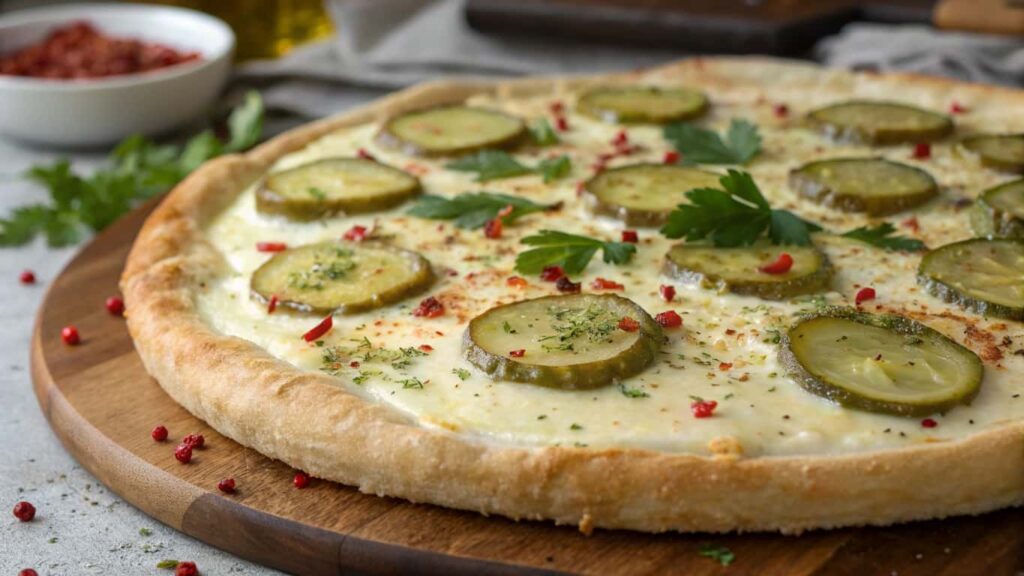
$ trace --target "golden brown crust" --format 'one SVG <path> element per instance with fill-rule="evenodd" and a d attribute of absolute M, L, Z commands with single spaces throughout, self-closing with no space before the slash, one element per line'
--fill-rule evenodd
<path fill-rule="evenodd" d="M 297 369 L 243 339 L 219 334 L 199 320 L 193 294 L 215 271 L 221 258 L 200 234 L 201 225 L 265 172 L 275 160 L 332 131 L 381 118 L 403 110 L 457 100 L 486 90 L 507 94 L 558 93 L 571 84 L 657 78 L 687 82 L 722 91 L 771 82 L 800 82 L 808 91 L 821 84 L 843 83 L 859 96 L 881 95 L 891 90 L 973 94 L 1021 105 L 1020 92 L 905 74 L 864 75 L 766 59 L 689 59 L 648 72 L 601 78 L 524 80 L 494 85 L 437 83 L 414 88 L 344 115 L 315 123 L 274 139 L 247 154 L 222 158 L 207 164 L 175 189 L 147 221 L 131 252 L 121 282 L 130 313 L 127 323 L 147 369 L 174 399 L 222 433 L 269 456 L 317 476 L 360 487 L 364 492 L 525 519 L 548 519 L 581 527 L 626 528 L 647 531 L 799 531 L 815 528 L 894 522 L 982 512 L 1024 502 L 1024 422 L 1015 422 L 957 441 L 929 443 L 896 450 L 839 456 L 739 457 L 740 448 L 723 439 L 715 457 L 638 450 L 508 446 L 467 436 L 422 428 L 388 407 L 365 401 L 335 385 L 329 376 Z"/>

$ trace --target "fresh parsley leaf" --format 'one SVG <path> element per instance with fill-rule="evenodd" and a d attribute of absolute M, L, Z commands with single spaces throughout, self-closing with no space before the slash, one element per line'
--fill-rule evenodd
<path fill-rule="evenodd" d="M 475 154 L 461 158 L 448 163 L 445 168 L 457 171 L 478 173 L 475 180 L 479 182 L 508 178 L 533 173 L 532 169 L 516 160 L 513 156 L 505 152 L 494 150 L 484 150 Z"/>
<path fill-rule="evenodd" d="M 504 194 L 487 192 L 464 193 L 450 199 L 434 195 L 423 195 L 409 211 L 409 214 L 423 218 L 445 220 L 453 220 L 458 228 L 473 229 L 480 228 L 493 219 L 503 210 L 511 205 L 513 211 L 502 217 L 503 222 L 510 223 L 525 215 L 550 209 L 554 206 L 539 204 L 521 197 Z"/>
<path fill-rule="evenodd" d="M 175 569 L 181 563 L 176 560 L 162 560 L 157 563 L 156 568 L 161 569 Z"/>
<path fill-rule="evenodd" d="M 922 241 L 893 234 L 897 229 L 890 222 L 884 222 L 874 227 L 863 226 L 846 232 L 840 235 L 891 251 L 918 251 L 925 250 L 926 246 Z"/>
<path fill-rule="evenodd" d="M 571 171 L 571 161 L 567 155 L 562 155 L 557 157 L 543 160 L 538 164 L 537 169 L 542 175 L 544 184 L 566 177 Z"/>
<path fill-rule="evenodd" d="M 677 123 L 666 126 L 663 130 L 663 135 L 682 156 L 682 161 L 699 164 L 731 164 L 742 165 L 754 158 L 761 151 L 761 138 L 756 125 L 741 119 L 732 119 L 724 139 L 715 132 L 686 123 Z"/>
<path fill-rule="evenodd" d="M 542 175 L 545 183 L 564 177 L 571 171 L 571 161 L 567 155 L 563 155 L 556 158 L 543 160 L 534 168 L 521 163 L 508 153 L 496 150 L 484 150 L 470 156 L 463 157 L 446 164 L 446 168 L 457 171 L 476 173 L 475 181 L 480 182 L 514 177 L 529 174 L 537 173 Z"/>
<path fill-rule="evenodd" d="M 555 265 L 560 266 L 570 275 L 579 274 L 584 270 L 598 250 L 601 250 L 605 262 L 621 265 L 629 262 L 636 251 L 636 247 L 633 243 L 608 242 L 588 237 L 550 230 L 541 230 L 539 234 L 528 236 L 522 239 L 522 243 L 536 248 L 520 253 L 516 260 L 516 270 L 525 274 L 539 274 L 545 267 Z"/>
<path fill-rule="evenodd" d="M 142 536 L 147 537 L 152 535 L 152 530 L 144 527 L 143 527 L 139 529 L 139 534 Z"/>
<path fill-rule="evenodd" d="M 471 372 L 467 369 L 463 368 L 453 368 L 452 373 L 456 375 L 460 380 L 465 381 L 471 376 Z"/>
<path fill-rule="evenodd" d="M 539 146 L 550 146 L 560 143 L 560 139 L 554 129 L 546 118 L 540 118 L 528 125 L 532 141 Z"/>
<path fill-rule="evenodd" d="M 108 167 L 86 176 L 75 173 L 67 160 L 61 160 L 47 166 L 35 166 L 25 176 L 49 191 L 49 202 L 15 208 L 6 218 L 0 218 L 0 246 L 24 245 L 38 235 L 45 235 L 50 246 L 57 247 L 73 244 L 84 238 L 88 230 L 101 231 L 140 202 L 167 191 L 204 162 L 223 153 L 244 150 L 257 142 L 262 130 L 263 105 L 257 92 L 247 95 L 244 103 L 233 111 L 228 120 L 230 134 L 228 144 L 224 144 L 209 130 L 192 137 L 183 147 L 157 144 L 140 136 L 132 136 L 121 142 L 110 154 Z"/>
<path fill-rule="evenodd" d="M 629 398 L 646 398 L 651 395 L 642 389 L 638 388 L 632 388 L 626 387 L 624 384 L 620 384 L 619 386 L 621 393 L 625 396 Z"/>
<path fill-rule="evenodd" d="M 410 377 L 405 379 L 397 381 L 402 384 L 403 389 L 424 389 L 424 382 L 415 377 Z"/>
<path fill-rule="evenodd" d="M 715 246 L 730 247 L 750 245 L 767 235 L 774 244 L 810 245 L 810 233 L 822 229 L 817 225 L 804 220 L 789 211 L 778 209 L 771 209 L 750 174 L 731 169 L 719 180 L 723 189 L 699 188 L 685 192 L 690 204 L 681 204 L 669 215 L 666 223 L 661 229 L 661 233 L 669 238 L 684 238 L 688 241 L 710 239 Z"/>
<path fill-rule="evenodd" d="M 735 554 L 725 546 L 717 546 L 710 544 L 702 544 L 698 552 L 700 556 L 710 558 L 716 560 L 723 566 L 729 566 L 735 561 Z"/>

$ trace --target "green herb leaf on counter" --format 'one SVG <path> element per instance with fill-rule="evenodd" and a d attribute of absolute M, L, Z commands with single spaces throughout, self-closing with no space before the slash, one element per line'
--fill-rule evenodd
<path fill-rule="evenodd" d="M 698 552 L 700 556 L 710 558 L 716 560 L 723 566 L 730 566 L 735 560 L 735 554 L 725 546 L 717 546 L 710 544 L 702 544 Z"/>
<path fill-rule="evenodd" d="M 845 232 L 841 236 L 867 243 L 880 248 L 891 251 L 920 251 L 928 248 L 922 241 L 893 234 L 897 228 L 887 221 L 873 227 L 864 226 Z"/>
<path fill-rule="evenodd" d="M 87 176 L 76 174 L 67 160 L 60 160 L 49 166 L 35 166 L 25 175 L 47 189 L 50 197 L 48 202 L 16 208 L 0 221 L 0 246 L 16 246 L 26 244 L 38 235 L 44 235 L 49 245 L 55 247 L 71 245 L 85 237 L 89 231 L 97 232 L 108 226 L 140 202 L 164 192 L 172 187 L 205 161 L 224 153 L 244 150 L 257 142 L 262 131 L 263 105 L 258 93 L 252 92 L 229 117 L 230 138 L 225 146 L 209 129 L 192 138 L 182 147 L 156 144 L 140 136 L 132 136 L 120 143 L 111 153 L 109 159 L 110 166 Z"/>
<path fill-rule="evenodd" d="M 756 125 L 741 119 L 732 119 L 724 139 L 715 132 L 686 123 L 677 123 L 666 126 L 663 130 L 663 135 L 681 155 L 683 162 L 699 164 L 731 164 L 742 165 L 754 158 L 761 150 L 761 138 Z"/>
<path fill-rule="evenodd" d="M 448 163 L 445 167 L 455 171 L 476 173 L 476 182 L 483 182 L 508 178 L 535 173 L 543 175 L 545 183 L 568 175 L 571 169 L 571 162 L 568 156 L 563 155 L 555 159 L 542 160 L 536 167 L 531 167 L 521 163 L 513 156 L 505 152 L 497 150 L 483 150 L 475 154 L 458 159 Z"/>
<path fill-rule="evenodd" d="M 787 210 L 771 209 L 752 177 L 748 173 L 730 169 L 720 180 L 723 189 L 699 188 L 685 192 L 690 204 L 681 204 L 669 216 L 667 222 L 659 231 L 668 238 L 684 238 L 688 241 L 710 239 L 715 246 L 728 247 L 750 245 L 767 236 L 773 244 L 810 245 L 810 233 L 821 230 L 820 226 L 804 220 Z"/>
<path fill-rule="evenodd" d="M 602 251 L 604 262 L 620 265 L 628 263 L 637 250 L 633 243 L 608 242 L 588 237 L 550 230 L 541 230 L 538 234 L 525 237 L 520 241 L 524 244 L 537 247 L 518 254 L 515 269 L 523 274 L 538 274 L 547 266 L 561 266 L 566 273 L 572 275 L 579 274 L 584 270 L 598 250 Z"/>
<path fill-rule="evenodd" d="M 175 569 L 181 562 L 177 560 L 161 560 L 156 564 L 156 568 L 161 569 Z"/>
<path fill-rule="evenodd" d="M 521 197 L 504 194 L 487 192 L 464 193 L 452 198 L 446 198 L 434 195 L 422 195 L 408 213 L 421 218 L 445 220 L 453 220 L 457 228 L 474 229 L 482 227 L 489 221 L 497 217 L 500 212 L 511 206 L 513 210 L 502 217 L 503 222 L 510 223 L 525 215 L 552 209 L 556 206 L 536 203 Z"/>
<path fill-rule="evenodd" d="M 620 384 L 619 386 L 621 393 L 625 396 L 629 398 L 647 398 L 651 395 L 642 389 L 638 388 L 631 388 L 627 387 L 623 384 Z"/>
<path fill-rule="evenodd" d="M 546 118 L 540 118 L 529 124 L 529 129 L 532 141 L 539 146 L 550 146 L 560 143 L 560 139 L 554 129 Z"/>

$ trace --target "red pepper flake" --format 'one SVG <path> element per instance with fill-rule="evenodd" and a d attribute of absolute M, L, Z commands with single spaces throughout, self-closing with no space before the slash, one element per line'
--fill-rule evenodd
<path fill-rule="evenodd" d="M 926 418 L 921 421 L 922 427 L 927 428 L 934 428 L 938 425 L 937 421 L 931 418 Z"/>
<path fill-rule="evenodd" d="M 205 437 L 201 434 L 188 434 L 183 438 L 182 443 L 183 445 L 187 445 L 194 449 L 203 449 L 205 445 Z"/>
<path fill-rule="evenodd" d="M 759 267 L 759 271 L 772 275 L 779 275 L 784 274 L 790 271 L 794 262 L 792 256 L 784 252 L 780 254 L 775 262 Z"/>
<path fill-rule="evenodd" d="M 567 276 L 563 276 L 556 281 L 556 289 L 561 292 L 566 293 L 579 293 L 581 290 L 581 283 L 573 283 Z"/>
<path fill-rule="evenodd" d="M 552 114 L 559 116 L 563 114 L 565 107 L 563 102 L 559 101 L 554 101 L 548 106 Z"/>
<path fill-rule="evenodd" d="M 80 344 L 81 340 L 79 332 L 75 326 L 69 325 L 61 329 L 61 339 L 66 345 L 73 346 Z"/>
<path fill-rule="evenodd" d="M 311 342 L 317 340 L 331 330 L 333 326 L 333 316 L 327 316 L 318 324 L 303 335 L 302 338 L 307 342 Z"/>
<path fill-rule="evenodd" d="M 683 323 L 681 316 L 673 310 L 662 312 L 656 315 L 655 320 L 658 324 L 665 328 L 673 328 L 680 327 Z"/>
<path fill-rule="evenodd" d="M 195 563 L 190 561 L 180 562 L 177 566 L 175 570 L 175 576 L 198 576 L 199 572 L 197 567 Z"/>
<path fill-rule="evenodd" d="M 174 455 L 177 460 L 183 464 L 188 464 L 192 458 L 193 448 L 189 445 L 183 443 L 179 445 L 175 448 Z"/>
<path fill-rule="evenodd" d="M 876 296 L 876 292 L 873 288 L 869 287 L 864 287 L 857 292 L 855 296 L 855 304 L 859 306 L 861 304 L 866 301 L 874 300 Z"/>
<path fill-rule="evenodd" d="M 621 234 L 621 241 L 628 243 L 638 243 L 638 235 L 637 231 L 633 230 L 623 230 Z"/>
<path fill-rule="evenodd" d="M 692 403 L 690 407 L 694 417 L 700 419 L 712 417 L 714 412 L 717 407 L 717 402 L 712 400 L 711 401 L 699 400 Z"/>
<path fill-rule="evenodd" d="M 733 368 L 733 364 L 732 363 L 724 362 L 720 362 L 718 369 L 723 372 L 731 370 Z"/>
<path fill-rule="evenodd" d="M 359 225 L 355 225 L 343 234 L 343 239 L 347 241 L 358 242 L 365 240 L 369 233 L 367 227 Z"/>
<path fill-rule="evenodd" d="M 669 285 L 661 285 L 659 288 L 659 292 L 661 296 L 666 302 L 670 302 L 674 300 L 676 294 L 676 290 L 673 286 Z"/>
<path fill-rule="evenodd" d="M 520 349 L 518 350 L 513 350 L 509 352 L 509 356 L 516 358 L 520 358 L 524 357 L 526 352 L 525 349 Z"/>
<path fill-rule="evenodd" d="M 419 317 L 434 318 L 443 315 L 445 312 L 445 306 L 436 297 L 431 296 L 422 300 L 419 304 L 417 308 L 413 310 L 412 315 Z"/>
<path fill-rule="evenodd" d="M 570 129 L 568 121 L 565 116 L 559 116 L 555 118 L 556 122 L 556 129 L 561 132 L 565 132 Z"/>
<path fill-rule="evenodd" d="M 956 101 L 953 101 L 950 106 L 950 113 L 955 114 L 961 114 L 965 113 L 970 110 L 965 106 Z"/>
<path fill-rule="evenodd" d="M 617 147 L 621 147 L 629 144 L 629 138 L 627 132 L 624 130 L 620 130 L 616 135 L 611 142 L 611 144 Z"/>
<path fill-rule="evenodd" d="M 151 434 L 152 439 L 157 442 L 162 442 L 166 440 L 168 436 L 168 429 L 162 425 L 158 425 L 152 429 Z"/>
<path fill-rule="evenodd" d="M 565 276 L 565 272 L 561 266 L 554 265 L 552 266 L 548 266 L 543 269 L 540 276 L 542 280 L 549 282 L 554 282 Z"/>
<path fill-rule="evenodd" d="M 506 279 L 507 286 L 518 288 L 524 288 L 528 286 L 528 281 L 523 278 L 519 276 L 511 276 Z"/>
<path fill-rule="evenodd" d="M 621 318 L 617 326 L 620 329 L 627 332 L 635 332 L 639 330 L 640 326 L 639 322 L 631 317 L 626 316 L 626 317 Z"/>
<path fill-rule="evenodd" d="M 422 344 L 417 348 L 421 351 L 426 352 L 428 353 L 433 351 L 435 349 L 430 345 L 426 344 Z"/>
<path fill-rule="evenodd" d="M 351 361 L 349 365 L 350 368 L 359 368 L 361 364 L 357 361 Z"/>
<path fill-rule="evenodd" d="M 787 105 L 782 103 L 773 105 L 773 113 L 775 117 L 780 119 L 788 117 L 789 113 L 789 109 Z"/>
<path fill-rule="evenodd" d="M 287 244 L 282 242 L 257 242 L 256 247 L 257 251 L 265 253 L 270 253 L 279 252 L 283 251 L 287 249 Z"/>
<path fill-rule="evenodd" d="M 931 147 L 929 143 L 925 142 L 921 142 L 916 144 L 913 149 L 912 158 L 921 160 L 931 158 Z"/>
<path fill-rule="evenodd" d="M 16 503 L 13 509 L 13 514 L 20 522 L 28 522 L 33 520 L 36 513 L 36 508 L 30 503 L 25 501 L 21 501 Z"/>
<path fill-rule="evenodd" d="M 19 280 L 21 284 L 26 285 L 30 285 L 35 284 L 36 280 L 35 274 L 30 270 L 24 270 L 19 276 Z"/>
<path fill-rule="evenodd" d="M 279 301 L 278 296 L 272 295 L 268 303 L 267 310 L 267 314 L 273 314 L 277 307 Z"/>
<path fill-rule="evenodd" d="M 913 232 L 918 233 L 920 232 L 920 225 L 918 220 L 916 216 L 905 219 L 901 222 L 901 226 L 905 227 L 912 230 Z"/>
<path fill-rule="evenodd" d="M 112 316 L 123 316 L 125 308 L 123 299 L 117 296 L 111 296 L 106 299 L 105 304 L 106 309 Z"/>
<path fill-rule="evenodd" d="M 484 227 L 484 234 L 487 239 L 497 239 L 501 238 L 503 231 L 503 224 L 500 217 L 496 217 L 487 222 Z"/>
<path fill-rule="evenodd" d="M 295 488 L 302 489 L 306 488 L 310 484 L 311 480 L 309 475 L 303 472 L 299 472 L 295 474 L 293 480 L 293 484 Z"/>
<path fill-rule="evenodd" d="M 226 478 L 217 483 L 217 487 L 220 491 L 229 494 L 235 493 L 236 489 L 236 481 L 232 478 Z"/>
<path fill-rule="evenodd" d="M 675 164 L 679 162 L 681 158 L 680 152 L 675 151 L 666 151 L 663 157 L 663 164 Z"/>
<path fill-rule="evenodd" d="M 372 161 L 376 161 L 376 157 L 371 154 L 364 148 L 360 147 L 357 151 L 357 157 L 363 159 Z"/>
<path fill-rule="evenodd" d="M 599 277 L 591 282 L 591 288 L 597 290 L 620 290 L 624 289 L 624 285 L 620 283 Z"/>
<path fill-rule="evenodd" d="M 35 570 L 30 568 L 26 568 L 19 571 L 18 576 L 38 576 L 38 572 Z"/>

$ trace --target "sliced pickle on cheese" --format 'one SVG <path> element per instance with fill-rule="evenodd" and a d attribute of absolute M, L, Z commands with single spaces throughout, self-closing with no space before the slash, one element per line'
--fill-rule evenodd
<path fill-rule="evenodd" d="M 519 382 L 569 390 L 595 388 L 615 383 L 638 373 L 654 362 L 663 338 L 660 326 L 639 306 L 630 300 L 616 295 L 576 294 L 544 297 L 495 307 L 474 318 L 464 334 L 464 352 L 470 362 L 496 380 Z"/>
<path fill-rule="evenodd" d="M 965 138 L 960 143 L 961 148 L 977 156 L 982 165 L 1000 170 L 1019 173 L 1024 172 L 1024 134 L 982 134 Z"/>
<path fill-rule="evenodd" d="M 330 313 L 353 313 L 375 308 L 404 299 L 426 289 L 434 281 L 430 264 L 424 257 L 415 252 L 372 243 L 356 245 L 333 241 L 302 246 L 277 253 L 255 271 L 251 280 L 251 290 L 254 298 L 264 303 L 276 297 L 277 305 L 320 315 Z"/>
<path fill-rule="evenodd" d="M 811 162 L 791 171 L 789 179 L 791 187 L 801 195 L 829 207 L 849 212 L 863 212 L 873 216 L 880 216 L 899 212 L 926 202 L 938 194 L 938 187 L 935 181 L 927 172 L 912 166 L 878 158 L 841 158 Z"/>
<path fill-rule="evenodd" d="M 979 197 L 971 211 L 971 220 L 972 228 L 978 236 L 987 237 L 1002 237 L 1024 239 L 1024 178 L 997 186 L 986 191 Z"/>
<path fill-rule="evenodd" d="M 899 315 L 873 315 L 846 308 L 827 308 L 798 322 L 781 338 L 780 361 L 791 377 L 807 390 L 849 408 L 873 412 L 906 416 L 922 416 L 948 410 L 958 405 L 969 403 L 976 395 L 982 382 L 984 366 L 976 354 L 938 332 L 920 323 Z"/>
<path fill-rule="evenodd" d="M 972 239 L 942 246 L 930 252 L 923 257 L 918 270 L 918 281 L 932 294 L 947 302 L 955 303 L 979 314 L 1024 321 L 1024 241 L 1013 239 Z"/>
<path fill-rule="evenodd" d="M 499 111 L 462 105 L 446 105 L 408 112 L 387 120 L 378 137 L 381 143 L 400 149 L 409 154 L 424 156 L 447 156 L 465 154 L 484 149 L 509 148 L 519 143 L 527 134 L 526 124 L 519 118 Z"/>
<path fill-rule="evenodd" d="M 673 165 L 642 163 L 604 170 L 584 184 L 585 201 L 593 212 L 616 218 L 631 226 L 657 226 L 665 223 L 668 215 L 680 204 L 686 202 L 685 192 L 696 188 L 709 187 L 719 188 L 720 175 L 695 168 Z"/>
<path fill-rule="evenodd" d="M 862 144 L 879 144 L 914 143 L 941 139 L 953 132 L 953 122 L 948 116 L 901 103 L 882 101 L 854 100 L 828 106 L 809 112 L 808 119 L 828 136 L 838 141 Z"/>
<path fill-rule="evenodd" d="M 578 112 L 609 123 L 648 123 L 659 124 L 693 119 L 705 113 L 708 107 L 708 100 L 704 94 L 696 90 L 684 88 L 664 88 L 649 86 L 610 87 L 593 88 L 580 96 L 577 103 Z"/>
<path fill-rule="evenodd" d="M 295 220 L 311 220 L 335 214 L 356 214 L 389 209 L 420 193 L 420 183 L 417 178 L 401 170 L 370 160 L 358 158 L 330 158 L 312 162 L 268 175 L 256 193 L 256 206 L 258 211 L 269 214 L 279 214 Z"/>
<path fill-rule="evenodd" d="M 706 288 L 775 300 L 781 300 L 828 290 L 832 275 L 832 268 L 825 254 L 816 248 L 800 246 L 761 246 L 728 248 L 697 244 L 677 244 L 667 252 L 663 271 L 666 275 L 684 282 L 699 284 Z M 766 271 L 773 263 L 777 263 L 783 254 L 788 254 L 793 261 L 789 270 L 781 273 L 770 273 Z"/>

